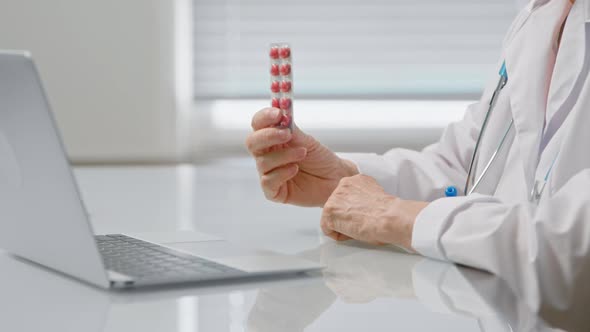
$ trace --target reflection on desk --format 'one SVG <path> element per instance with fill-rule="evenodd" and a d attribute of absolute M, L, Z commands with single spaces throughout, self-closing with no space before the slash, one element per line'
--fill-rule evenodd
<path fill-rule="evenodd" d="M 0 324 L 0 331 L 86 331 L 90 332 L 139 330 L 144 331 L 190 331 L 179 325 L 184 320 L 199 320 L 197 312 L 166 311 L 171 306 L 176 310 L 176 305 L 185 299 L 205 297 L 210 294 L 229 293 L 237 289 L 257 289 L 251 308 L 244 318 L 243 325 L 234 326 L 236 331 L 270 332 L 313 331 L 331 331 L 329 322 L 316 323 L 339 300 L 345 303 L 369 303 L 383 298 L 416 299 L 432 312 L 471 318 L 477 321 L 475 331 L 554 331 L 540 318 L 529 310 L 523 301 L 519 301 L 500 279 L 486 273 L 399 252 L 389 247 L 372 248 L 355 242 L 337 243 L 330 241 L 313 250 L 302 252 L 301 257 L 322 262 L 327 266 L 321 276 L 290 280 L 263 281 L 246 284 L 225 284 L 203 287 L 185 287 L 136 292 L 106 292 L 8 255 L 0 255 L 0 269 L 3 273 L 0 283 L 0 310 L 3 314 Z M 394 329 L 399 306 L 386 307 L 392 318 L 387 326 L 370 326 L 371 322 L 362 322 L 368 330 Z M 346 321 L 352 317 L 341 317 Z"/>
<path fill-rule="evenodd" d="M 529 309 L 523 301 L 519 301 L 500 279 L 490 274 L 483 272 L 393 251 L 386 247 L 369 250 L 353 250 L 364 246 L 354 242 L 341 243 L 330 242 L 315 250 L 300 254 L 309 259 L 317 257 L 328 267 L 323 271 L 324 283 L 318 283 L 297 288 L 287 288 L 279 286 L 260 290 L 255 304 L 249 315 L 249 331 L 265 332 L 276 331 L 303 331 L 315 321 L 338 297 L 346 302 L 366 303 L 381 297 L 414 297 L 433 311 L 477 318 L 479 331 L 562 331 L 557 328 L 552 328 Z M 583 331 L 590 325 L 578 325 L 578 330 Z M 562 322 L 572 328 L 576 328 L 572 322 Z"/>
<path fill-rule="evenodd" d="M 244 322 L 245 326 L 237 331 L 267 332 L 273 331 L 322 331 L 324 323 L 315 324 L 338 299 L 346 303 L 369 303 L 381 298 L 417 299 L 431 311 L 477 319 L 478 331 L 530 331 L 551 330 L 540 318 L 533 313 L 507 289 L 502 281 L 489 274 L 398 252 L 389 247 L 373 248 L 352 242 L 342 244 L 329 242 L 301 254 L 304 258 L 319 260 L 327 266 L 320 278 L 304 278 L 300 280 L 285 280 L 272 283 L 268 282 L 210 287 L 189 287 L 136 292 L 112 293 L 103 291 L 7 255 L 0 256 L 0 270 L 4 271 L 0 285 L 0 309 L 4 316 L 0 322 L 0 331 L 122 331 L 128 329 L 148 331 L 181 331 L 178 326 L 171 327 L 166 322 L 165 312 L 154 312 L 166 306 L 166 300 L 176 301 L 188 297 L 200 297 L 218 293 L 228 293 L 233 289 L 260 288 Z M 391 306 L 391 321 L 388 326 L 395 329 L 396 306 Z M 132 306 L 141 308 L 142 315 L 124 316 L 133 313 Z M 379 326 L 365 326 L 371 330 L 380 330 Z M 175 314 L 168 322 L 177 322 Z M 346 321 L 352 317 L 341 317 Z"/>
<path fill-rule="evenodd" d="M 542 306 L 542 320 L 526 305 L 531 298 L 520 289 L 513 293 L 497 278 L 485 273 L 402 253 L 390 247 L 370 247 L 353 242 L 337 243 L 321 237 L 318 223 L 321 213 L 320 209 L 305 209 L 268 202 L 260 191 L 254 163 L 250 159 L 193 167 L 107 168 L 88 168 L 77 171 L 84 197 L 91 214 L 94 228 L 100 233 L 170 231 L 181 229 L 204 231 L 240 244 L 294 254 L 323 263 L 327 267 L 320 276 L 292 279 L 268 280 L 134 292 L 108 293 L 0 252 L 0 331 L 119 332 L 179 332 L 304 331 L 308 332 L 389 331 L 527 331 L 550 330 L 545 321 L 567 330 L 590 331 L 586 292 L 589 288 L 583 285 L 567 290 L 554 289 L 556 294 L 578 298 L 569 310 Z"/>

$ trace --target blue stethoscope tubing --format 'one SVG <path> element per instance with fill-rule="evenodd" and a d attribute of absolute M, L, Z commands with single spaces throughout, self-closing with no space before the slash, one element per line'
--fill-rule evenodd
<path fill-rule="evenodd" d="M 514 124 L 514 119 L 511 120 L 495 151 L 481 173 L 478 179 L 474 181 L 474 166 L 485 129 L 486 129 L 490 115 L 495 107 L 499 94 L 508 82 L 508 75 L 506 67 L 506 63 L 504 60 L 499 72 L 500 78 L 489 103 L 488 109 L 485 117 L 471 158 L 464 190 L 464 194 L 467 195 L 471 194 L 478 186 L 492 164 L 498 155 L 504 144 L 508 135 Z M 530 194 L 530 200 L 538 200 L 542 193 L 548 180 L 556 160 L 557 160 L 557 155 L 548 170 L 543 180 L 541 188 L 539 188 L 539 181 L 535 181 Z M 450 197 L 456 197 L 458 193 L 456 186 L 448 186 L 445 191 L 445 196 Z"/>

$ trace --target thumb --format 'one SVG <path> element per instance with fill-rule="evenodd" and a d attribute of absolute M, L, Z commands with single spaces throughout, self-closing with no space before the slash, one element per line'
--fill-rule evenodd
<path fill-rule="evenodd" d="M 297 125 L 293 123 L 292 132 L 292 138 L 291 142 L 293 145 L 307 147 L 311 145 L 315 140 L 313 137 L 307 134 L 300 129 Z"/>

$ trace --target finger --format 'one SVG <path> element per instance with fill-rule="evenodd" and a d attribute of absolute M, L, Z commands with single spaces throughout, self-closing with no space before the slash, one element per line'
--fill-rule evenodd
<path fill-rule="evenodd" d="M 313 138 L 307 134 L 302 131 L 297 125 L 296 123 L 293 123 L 292 130 L 292 139 L 290 143 L 291 143 L 296 146 L 307 146 L 309 143 L 310 139 L 313 140 Z"/>
<path fill-rule="evenodd" d="M 279 123 L 281 117 L 281 113 L 279 109 L 275 108 L 265 108 L 255 113 L 252 119 L 251 126 L 256 131 L 265 128 L 269 127 L 274 126 Z"/>
<path fill-rule="evenodd" d="M 352 228 L 354 228 L 354 224 L 349 221 L 336 219 L 332 224 L 332 229 L 335 233 L 336 232 L 345 238 L 353 238 L 353 236 L 359 239 L 359 234 Z"/>
<path fill-rule="evenodd" d="M 331 238 L 336 241 L 346 241 L 352 239 L 352 237 L 350 237 L 344 234 L 338 232 L 332 229 L 322 227 L 322 232 L 327 236 Z"/>
<path fill-rule="evenodd" d="M 287 128 L 282 129 L 276 128 L 264 128 L 251 133 L 248 137 L 246 141 L 246 145 L 250 153 L 254 155 L 259 155 L 263 153 L 268 149 L 273 146 L 286 143 L 290 140 L 292 136 L 290 130 Z"/>
<path fill-rule="evenodd" d="M 345 241 L 353 239 L 353 238 L 341 233 L 337 233 L 336 231 L 336 236 L 335 240 L 338 241 Z"/>
<path fill-rule="evenodd" d="M 350 239 L 354 239 L 371 244 L 376 245 L 382 245 L 383 243 L 378 241 L 375 236 L 373 232 L 368 233 L 368 229 L 357 224 L 346 220 L 335 220 L 333 227 L 333 231 L 337 232 L 339 235 L 336 241 L 345 241 Z"/>
<path fill-rule="evenodd" d="M 336 236 L 337 232 L 333 231 L 330 227 L 329 222 L 326 220 L 329 218 L 324 212 L 322 215 L 321 221 L 320 223 L 320 227 L 324 235 L 325 235 L 335 240 L 336 240 L 337 237 Z"/>
<path fill-rule="evenodd" d="M 298 172 L 299 168 L 297 164 L 291 164 L 276 169 L 272 171 L 267 174 L 261 176 L 261 186 L 266 198 L 270 200 L 276 201 L 278 196 L 279 191 L 282 185 L 295 176 Z"/>
<path fill-rule="evenodd" d="M 337 241 L 344 241 L 352 239 L 356 239 L 361 240 L 361 235 L 358 231 L 355 223 L 351 221 L 341 217 L 337 214 L 332 214 L 331 212 L 334 208 L 328 205 L 326 223 L 326 230 L 331 234 L 326 234 Z M 326 211 L 326 208 L 323 209 Z"/>
<path fill-rule="evenodd" d="M 329 237 L 336 241 L 338 241 L 339 235 L 339 233 L 330 229 L 326 229 L 322 228 L 322 233 L 323 231 L 324 235 Z"/>
<path fill-rule="evenodd" d="M 305 158 L 307 152 L 306 148 L 301 147 L 299 148 L 289 148 L 277 151 L 270 152 L 262 155 L 256 158 L 257 162 L 257 167 L 260 174 L 265 174 L 277 168 L 285 165 L 294 163 L 300 161 Z"/>
<path fill-rule="evenodd" d="M 332 221 L 333 215 L 332 210 L 329 205 L 324 208 L 321 219 L 320 224 L 321 229 L 324 234 L 329 237 L 336 241 L 342 241 L 350 239 L 350 237 L 340 233 L 333 229 L 334 224 Z"/>

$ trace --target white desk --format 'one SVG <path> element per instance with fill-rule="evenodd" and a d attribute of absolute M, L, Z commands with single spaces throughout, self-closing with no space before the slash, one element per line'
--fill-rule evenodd
<path fill-rule="evenodd" d="M 339 331 L 511 331 L 534 330 L 543 324 L 495 278 L 483 273 L 400 253 L 390 248 L 367 247 L 353 242 L 340 244 L 321 237 L 318 225 L 321 209 L 306 209 L 266 202 L 260 190 L 253 163 L 249 160 L 231 160 L 200 166 L 128 168 L 80 168 L 76 172 L 96 233 L 145 232 L 149 231 L 196 230 L 212 233 L 236 242 L 293 254 L 323 262 L 328 268 L 317 277 L 216 284 L 151 291 L 116 293 L 106 292 L 19 260 L 5 254 L 0 255 L 0 331 L 57 331 L 61 332 L 138 331 L 195 332 L 208 331 Z"/>

